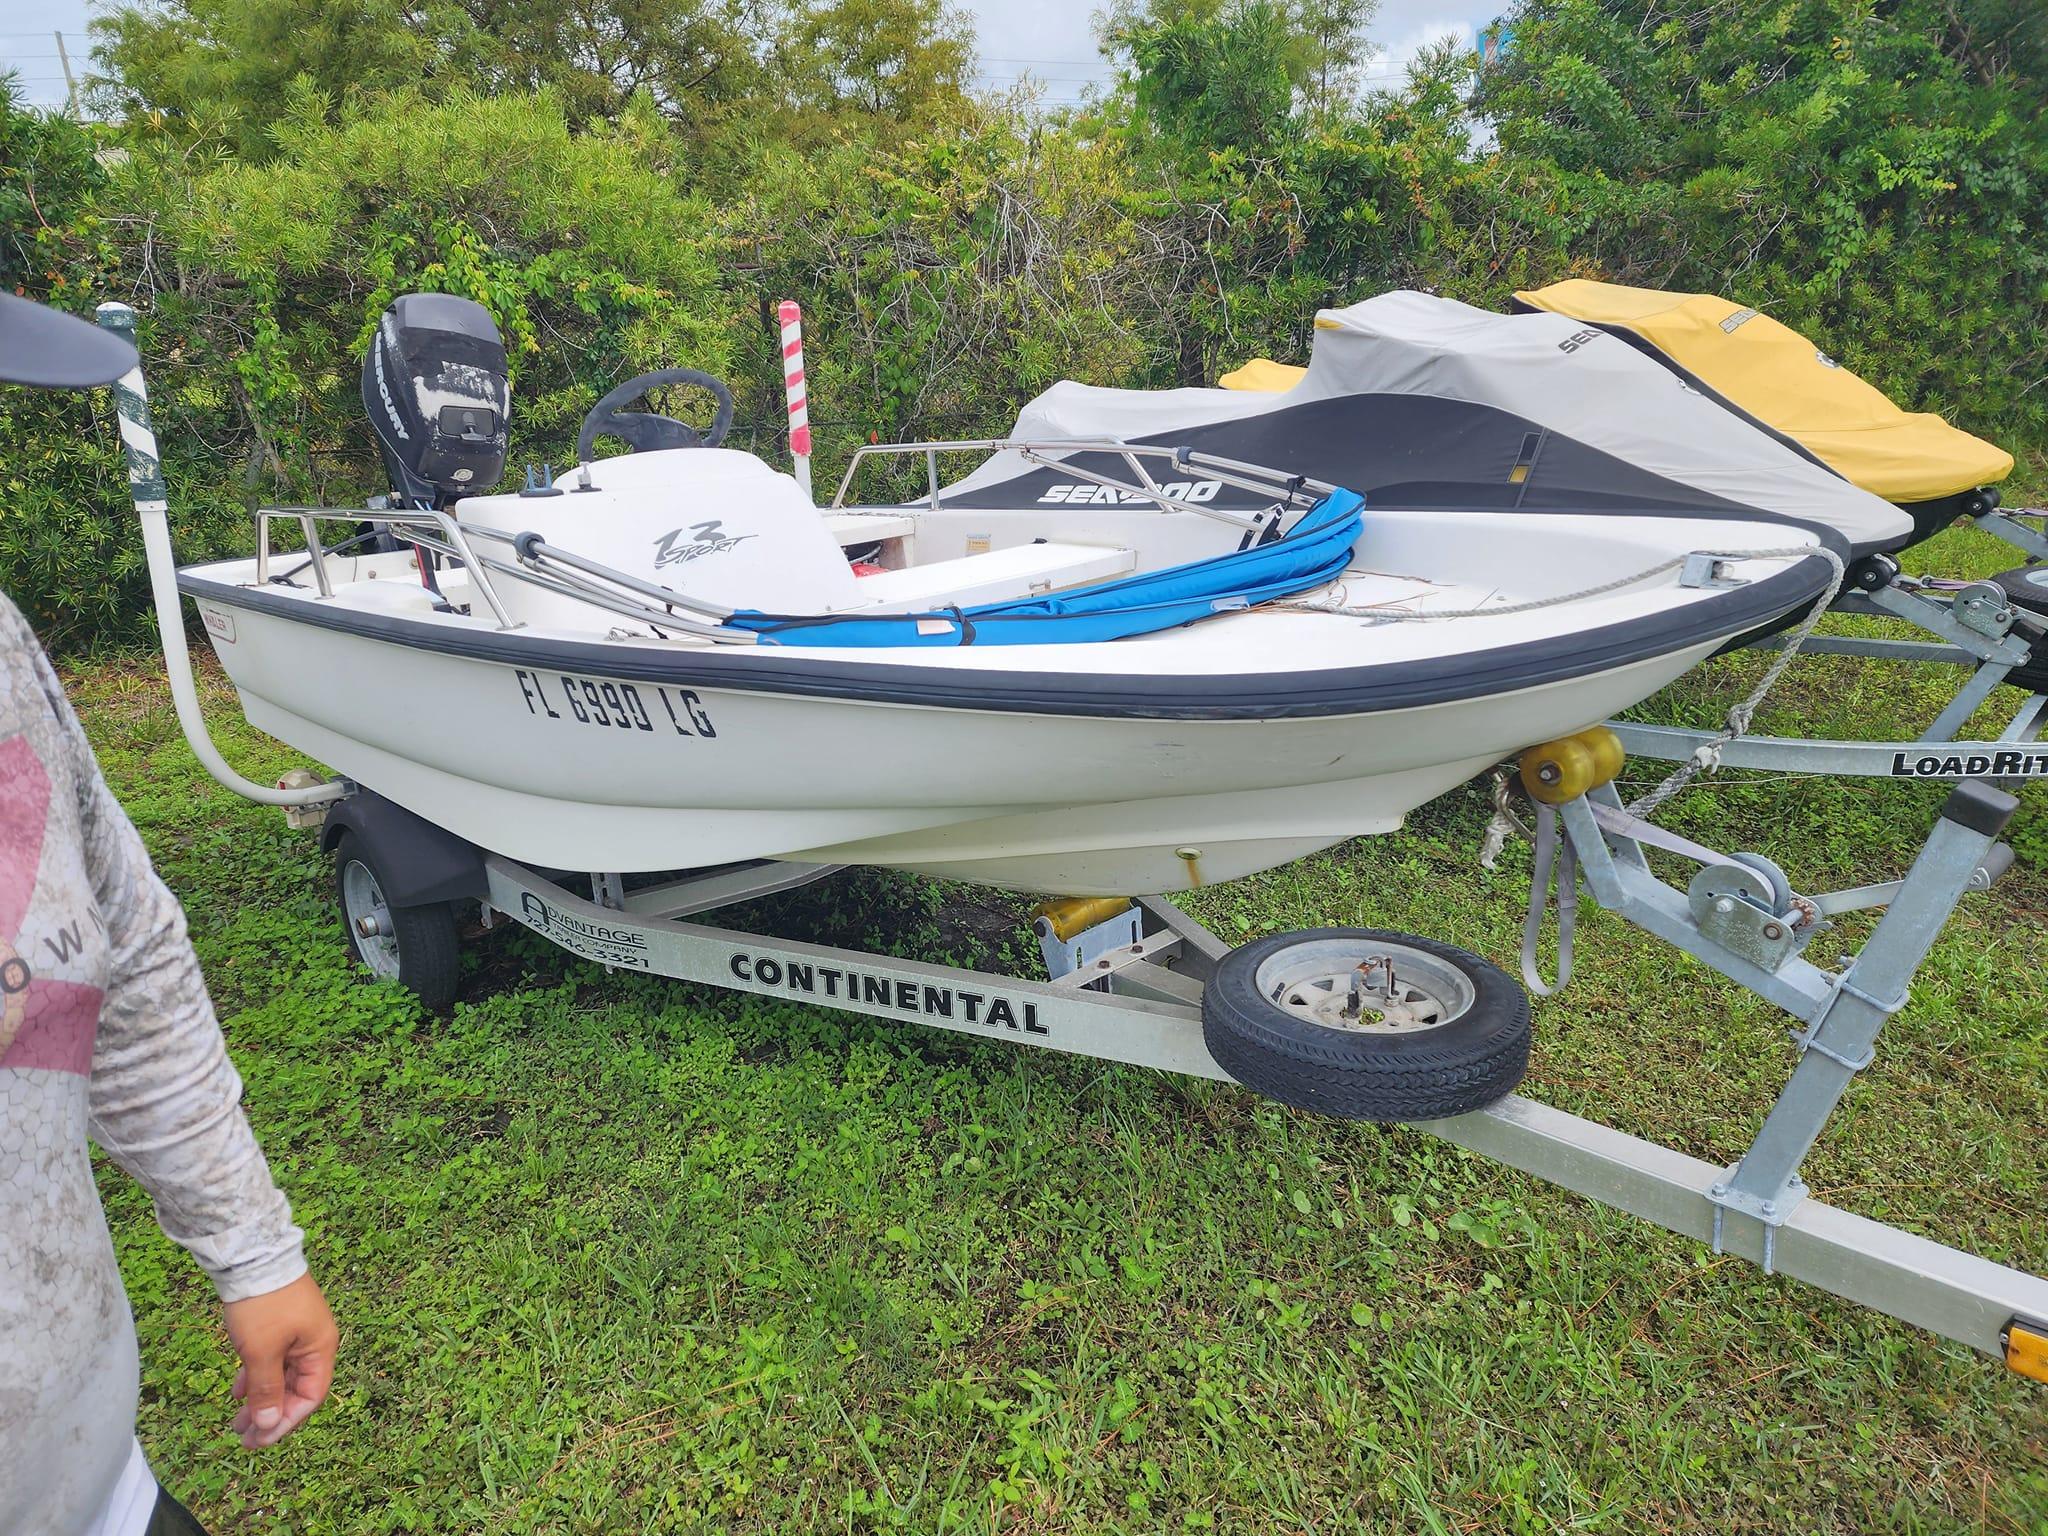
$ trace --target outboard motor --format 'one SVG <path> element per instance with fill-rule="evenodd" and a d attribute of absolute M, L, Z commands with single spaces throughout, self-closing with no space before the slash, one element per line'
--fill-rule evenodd
<path fill-rule="evenodd" d="M 391 479 L 395 505 L 441 508 L 462 496 L 488 492 L 502 474 L 508 448 L 509 381 L 504 343 L 487 310 L 472 300 L 446 294 L 416 293 L 398 297 L 382 316 L 363 363 L 362 396 Z"/>

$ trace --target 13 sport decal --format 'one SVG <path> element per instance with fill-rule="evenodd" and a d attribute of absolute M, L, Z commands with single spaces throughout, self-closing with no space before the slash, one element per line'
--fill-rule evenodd
<path fill-rule="evenodd" d="M 726 534 L 720 519 L 712 520 L 672 530 L 655 541 L 654 567 L 659 569 L 730 551 L 740 543 L 757 536 L 752 534 Z"/>

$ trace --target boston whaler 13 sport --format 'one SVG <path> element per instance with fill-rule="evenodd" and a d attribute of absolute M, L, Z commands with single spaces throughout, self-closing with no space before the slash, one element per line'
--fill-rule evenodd
<path fill-rule="evenodd" d="M 716 383 L 677 369 L 622 384 L 588 418 L 568 484 L 477 496 L 501 471 L 508 399 L 488 317 L 457 300 L 410 298 L 385 318 L 364 388 L 392 461 L 391 506 L 260 513 L 258 555 L 177 572 L 139 369 L 115 386 L 172 692 L 187 742 L 219 781 L 320 831 L 355 956 L 440 1007 L 457 991 L 459 911 L 516 923 L 590 962 L 1029 1046 L 1241 1083 L 1286 1104 L 1337 1116 L 1400 1121 L 2048 1376 L 2048 1282 L 1809 1199 L 1798 1169 L 1957 902 L 2011 862 L 1997 838 L 2015 802 L 1985 785 L 1959 786 L 1905 881 L 1846 902 L 1887 912 L 1840 971 L 1803 957 L 1841 899 L 1797 894 L 1770 860 L 1673 839 L 1620 804 L 1620 743 L 1593 721 L 1650 693 L 1720 643 L 1827 598 L 1847 553 L 1840 534 L 1727 503 L 1701 507 L 1650 474 L 1572 507 L 1551 477 L 1567 446 L 1475 409 L 1466 419 L 1475 452 L 1508 451 L 1504 483 L 1553 493 L 1541 514 L 1446 488 L 1422 474 L 1367 507 L 1341 484 L 1222 451 L 1061 435 L 913 448 L 928 470 L 923 504 L 822 512 L 762 461 L 718 448 L 731 407 Z M 1392 830 L 1407 810 L 1530 741 L 1519 765 L 1545 845 L 1562 847 L 1595 900 L 1791 1013 L 1799 1060 L 1748 1153 L 1722 1168 L 1516 1095 L 1531 1039 L 1529 1000 L 1504 971 L 1441 940 L 1360 927 L 1271 934 L 1235 950 L 1157 894 L 1265 866 L 1356 832 Z M 1048 979 L 940 966 L 689 919 L 830 874 L 842 861 L 895 866 L 1062 894 L 1034 919 Z M 234 773 L 208 737 L 185 642 L 181 579 L 253 721 L 341 770 L 261 786 Z M 721 397 L 710 430 L 618 409 L 644 388 L 689 377 Z M 987 459 L 960 487 L 940 488 L 938 453 L 958 449 Z M 1652 845 L 1703 864 L 1683 889 L 1650 869 Z M 267 550 L 269 523 L 295 521 L 309 548 L 286 558 Z M 372 526 L 329 547 L 318 534 L 332 520 Z M 603 431 L 637 451 L 592 462 Z M 132 332 L 132 311 L 105 305 L 102 323 Z"/>
<path fill-rule="evenodd" d="M 683 370 L 627 382 L 591 414 L 565 485 L 470 496 L 499 476 L 506 437 L 494 329 L 477 305 L 402 299 L 379 330 L 365 383 L 406 507 L 373 514 L 403 536 L 392 553 L 322 551 L 288 566 L 266 552 L 180 572 L 252 723 L 472 844 L 546 867 L 671 870 L 757 859 L 884 865 L 1063 896 L 1152 894 L 1243 875 L 1359 834 L 1393 831 L 1407 812 L 1524 746 L 1588 726 L 1656 691 L 1735 635 L 1810 607 L 1833 579 L 1825 532 L 1728 512 L 1719 518 L 1473 509 L 1455 517 L 1360 501 L 1339 485 L 1165 445 L 1133 450 L 1065 439 L 963 445 L 1068 476 L 1078 490 L 958 504 L 935 488 L 925 504 L 824 515 L 760 458 L 719 447 L 732 411 L 724 389 L 709 431 L 615 407 Z M 640 451 L 591 462 L 592 443 L 615 431 Z M 1339 582 L 1345 613 L 1289 602 Z M 879 546 L 880 573 L 855 575 L 845 546 Z M 1055 465 L 1093 446 L 1086 474 Z"/>

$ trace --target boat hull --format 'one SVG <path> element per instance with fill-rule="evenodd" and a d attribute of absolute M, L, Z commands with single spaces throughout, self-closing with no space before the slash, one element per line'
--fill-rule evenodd
<path fill-rule="evenodd" d="M 621 871 L 677 870 L 761 858 L 869 864 L 1050 895 L 1132 895 L 1185 890 L 1274 866 L 1351 836 L 1395 831 L 1407 813 L 1521 747 L 1591 725 L 1673 680 L 1713 650 L 1715 638 L 1553 683 L 1418 707 L 1274 718 L 1139 718 L 932 706 L 706 685 L 677 686 L 632 675 L 507 664 L 309 624 L 279 612 L 200 601 L 205 625 L 252 724 L 479 847 L 543 867 Z"/>

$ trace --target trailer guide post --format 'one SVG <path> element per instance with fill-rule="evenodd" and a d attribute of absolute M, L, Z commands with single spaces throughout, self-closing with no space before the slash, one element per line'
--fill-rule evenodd
<path fill-rule="evenodd" d="M 780 343 L 784 366 L 789 435 L 794 474 L 807 499 L 814 499 L 811 472 L 811 431 L 808 419 L 807 384 L 804 366 L 800 307 L 796 301 L 784 300 L 779 303 Z"/>

